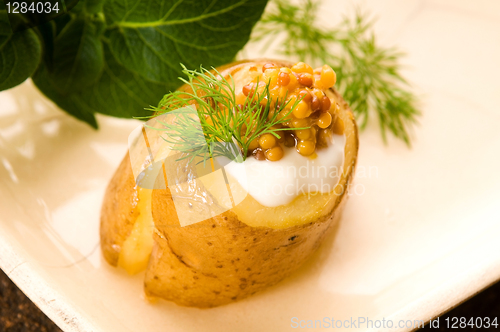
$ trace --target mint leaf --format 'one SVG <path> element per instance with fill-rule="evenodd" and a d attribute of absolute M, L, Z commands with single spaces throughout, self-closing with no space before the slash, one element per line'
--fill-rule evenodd
<path fill-rule="evenodd" d="M 85 0 L 85 4 L 84 2 L 85 7 L 85 11 L 88 13 L 97 13 L 102 12 L 102 8 L 105 1 L 106 0 Z"/>
<path fill-rule="evenodd" d="M 40 91 L 44 94 L 62 109 L 64 110 L 74 117 L 87 123 L 96 129 L 98 126 L 94 115 L 95 111 L 86 102 L 80 99 L 78 95 L 74 94 L 65 95 L 60 92 L 58 87 L 51 78 L 46 63 L 42 62 L 40 66 L 32 78 L 33 81 Z"/>
<path fill-rule="evenodd" d="M 88 88 L 66 95 L 60 93 L 58 88 L 53 82 L 46 66 L 42 66 L 33 77 L 34 83 L 45 95 L 51 99 L 60 107 L 77 118 L 84 121 L 97 129 L 97 124 L 93 113 L 97 112 L 118 117 L 132 118 L 138 116 L 147 116 L 152 114 L 144 109 L 151 105 L 155 105 L 167 91 L 175 89 L 175 87 L 145 80 L 139 75 L 118 64 L 105 44 L 104 49 L 104 68 L 98 81 Z"/>
<path fill-rule="evenodd" d="M 144 110 L 151 105 L 156 105 L 163 95 L 170 90 L 174 90 L 177 86 L 154 82 L 146 80 L 138 74 L 119 64 L 105 45 L 105 66 L 101 77 L 98 82 L 90 88 L 78 93 L 81 99 L 85 100 L 95 110 L 101 113 L 118 117 L 130 118 L 134 117 L 151 115 L 150 111 Z M 179 71 L 182 69 L 179 64 Z"/>
<path fill-rule="evenodd" d="M 35 40 L 41 39 L 44 53 L 41 64 L 32 76 L 34 83 L 45 95 L 70 114 L 96 128 L 95 113 L 127 118 L 152 115 L 144 109 L 157 104 L 163 95 L 177 88 L 182 84 L 178 77 L 182 75 L 180 62 L 195 69 L 201 65 L 206 67 L 217 66 L 230 62 L 249 39 L 250 32 L 265 8 L 267 0 L 150 0 L 146 1 L 132 0 L 73 0 L 65 2 L 71 12 L 56 18 L 52 21 L 35 28 L 36 34 L 32 30 L 26 31 Z M 37 53 L 31 50 L 23 52 L 24 67 L 13 70 L 14 76 L 24 79 L 34 71 L 40 60 L 40 46 Z M 11 61 L 13 56 L 11 51 L 5 61 Z M 3 66 L 0 74 L 6 76 Z"/>
<path fill-rule="evenodd" d="M 66 94 L 86 88 L 98 80 L 104 67 L 104 60 L 102 44 L 100 39 L 99 39 L 104 29 L 104 22 L 93 20 L 83 17 L 78 17 L 66 25 L 54 42 L 54 46 L 51 75 L 54 84 L 62 94 Z"/>
<path fill-rule="evenodd" d="M 42 49 L 40 41 L 37 35 L 31 30 L 24 30 L 13 34 L 7 14 L 5 10 L 0 10 L 0 91 L 11 88 L 23 82 L 34 73 L 41 59 L 41 53 Z"/>
<path fill-rule="evenodd" d="M 175 85 L 178 81 L 180 62 L 193 69 L 202 65 L 207 66 L 217 66 L 232 61 L 237 53 L 247 42 L 253 26 L 259 19 L 268 0 L 243 0 L 237 1 L 223 0 L 215 1 L 211 0 L 193 1 L 172 0 L 164 1 L 109 0 L 104 6 L 104 13 L 110 25 L 107 33 L 110 43 L 111 51 L 119 62 L 147 79 L 158 82 L 165 82 Z"/>

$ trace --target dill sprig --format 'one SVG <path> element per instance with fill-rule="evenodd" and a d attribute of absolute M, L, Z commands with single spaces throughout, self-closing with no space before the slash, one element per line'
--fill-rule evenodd
<path fill-rule="evenodd" d="M 401 76 L 399 60 L 403 54 L 392 48 L 384 48 L 377 44 L 374 34 L 371 30 L 373 22 L 358 11 L 353 19 L 345 17 L 339 25 L 330 29 L 322 27 L 317 21 L 317 13 L 320 0 L 302 0 L 298 6 L 283 0 L 274 0 L 254 30 L 252 41 L 265 40 L 264 49 L 275 43 L 280 43 L 278 49 L 283 55 L 316 65 L 329 64 L 337 73 L 337 88 L 350 105 L 356 116 L 361 129 L 365 128 L 372 115 L 377 116 L 383 140 L 387 141 L 386 132 L 389 131 L 410 146 L 409 127 L 415 123 L 420 111 L 416 108 L 417 99 L 409 90 L 408 82 Z"/>
<path fill-rule="evenodd" d="M 176 120 L 172 122 L 161 122 L 163 128 L 152 128 L 166 131 L 163 139 L 172 145 L 170 149 L 179 151 L 183 153 L 183 158 L 187 158 L 191 161 L 200 156 L 205 161 L 210 157 L 224 156 L 239 162 L 244 161 L 248 154 L 250 142 L 261 135 L 269 133 L 278 138 L 278 132 L 293 129 L 281 126 L 287 119 L 300 100 L 296 100 L 289 110 L 284 112 L 285 116 L 279 116 L 280 112 L 284 111 L 290 102 L 286 102 L 287 96 L 282 100 L 272 100 L 269 88 L 269 83 L 256 82 L 256 89 L 245 101 L 243 105 L 237 104 L 235 86 L 232 76 L 228 80 L 215 69 L 211 71 L 201 67 L 199 71 L 188 69 L 181 64 L 186 78 L 178 78 L 189 87 L 182 91 L 170 92 L 164 96 L 157 107 L 152 107 L 148 110 L 154 111 L 156 116 L 164 114 L 173 114 Z"/>

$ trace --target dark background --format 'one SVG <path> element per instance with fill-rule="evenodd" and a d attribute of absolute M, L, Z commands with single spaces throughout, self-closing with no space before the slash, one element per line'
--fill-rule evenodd
<path fill-rule="evenodd" d="M 60 332 L 61 330 L 36 307 L 14 284 L 0 269 L 0 332 L 29 332 L 33 331 L 40 332 Z M 441 317 L 441 325 L 439 329 L 432 329 L 427 326 L 423 330 L 444 331 L 448 331 L 444 325 L 444 318 L 449 317 L 466 317 L 467 319 L 479 317 L 497 317 L 500 325 L 500 282 L 485 290 Z M 463 330 L 472 331 L 483 331 L 487 329 L 468 328 Z M 490 331 L 495 330 L 500 331 L 500 328 L 489 328 Z"/>

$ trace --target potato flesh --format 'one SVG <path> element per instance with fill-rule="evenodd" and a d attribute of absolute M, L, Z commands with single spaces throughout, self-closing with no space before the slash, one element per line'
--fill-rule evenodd
<path fill-rule="evenodd" d="M 153 233 L 154 225 L 151 210 L 151 199 L 152 189 L 138 188 L 138 196 L 139 200 L 137 208 L 139 209 L 140 213 L 134 225 L 129 237 L 125 240 L 122 246 L 118 261 L 118 265 L 126 270 L 129 274 L 134 275 L 146 269 L 148 264 L 153 246 Z"/>
<path fill-rule="evenodd" d="M 263 206 L 252 197 L 250 195 L 232 210 L 237 215 L 239 220 L 251 227 L 265 227 L 275 229 L 282 229 L 309 223 L 322 217 L 332 210 L 337 196 L 330 193 L 312 193 L 310 194 L 302 194 L 296 198 L 289 204 L 271 208 Z"/>

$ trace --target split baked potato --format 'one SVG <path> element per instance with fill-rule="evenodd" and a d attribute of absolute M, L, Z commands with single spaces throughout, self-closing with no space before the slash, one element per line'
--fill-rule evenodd
<path fill-rule="evenodd" d="M 146 269 L 144 288 L 147 296 L 163 298 L 184 306 L 212 307 L 229 303 L 249 296 L 278 282 L 299 268 L 320 245 L 327 233 L 338 222 L 347 199 L 349 186 L 353 178 L 357 158 L 358 138 L 356 123 L 348 105 L 335 90 L 329 89 L 326 93 L 333 105 L 338 104 L 337 126 L 341 126 L 346 139 L 343 166 L 339 182 L 332 192 L 312 195 L 299 195 L 290 204 L 274 207 L 265 207 L 249 195 L 237 206 L 212 218 L 184 227 L 180 226 L 171 191 L 168 187 L 153 190 L 137 187 L 127 153 L 107 188 L 101 214 L 101 247 L 105 258 L 112 266 L 121 266 L 132 274 Z M 222 76 L 233 78 L 238 89 L 248 82 L 248 74 L 255 68 L 260 68 L 271 60 L 239 61 L 217 69 Z M 211 197 L 202 183 L 198 182 L 191 193 Z M 281 61 L 271 61 L 282 66 L 290 66 L 293 64 Z M 189 89 L 185 86 L 179 89 Z"/>

